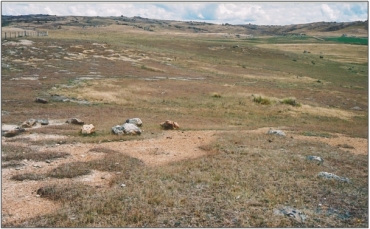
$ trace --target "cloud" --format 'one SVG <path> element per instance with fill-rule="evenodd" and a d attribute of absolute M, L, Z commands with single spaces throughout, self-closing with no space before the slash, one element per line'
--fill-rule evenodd
<path fill-rule="evenodd" d="M 251 23 L 261 25 L 279 25 L 296 24 L 323 21 L 334 21 L 341 22 L 361 20 L 367 20 L 368 16 L 368 6 L 367 2 L 233 2 L 218 3 L 196 2 L 187 3 L 181 2 L 165 2 L 161 3 L 141 2 L 110 2 L 106 3 L 100 2 L 48 2 L 30 3 L 2 2 L 2 15 L 46 14 L 62 16 L 125 16 L 129 17 L 138 16 L 155 19 L 189 21 L 202 21 L 214 23 L 244 24 Z"/>

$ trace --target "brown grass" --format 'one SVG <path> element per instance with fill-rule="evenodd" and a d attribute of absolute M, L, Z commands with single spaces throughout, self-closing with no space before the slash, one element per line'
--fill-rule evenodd
<path fill-rule="evenodd" d="M 44 197 L 61 201 L 67 205 L 60 211 L 52 215 L 39 217 L 21 225 L 84 227 L 102 226 L 128 227 L 284 227 L 365 227 L 367 220 L 367 178 L 367 167 L 366 156 L 348 154 L 341 150 L 325 144 L 320 144 L 287 138 L 273 137 L 272 143 L 267 141 L 272 137 L 265 134 L 253 134 L 247 138 L 239 134 L 222 133 L 214 143 L 202 148 L 214 151 L 213 155 L 197 159 L 174 163 L 160 167 L 140 167 L 140 169 L 130 166 L 130 177 L 123 173 L 117 175 L 111 189 L 107 190 L 102 194 L 92 192 L 92 188 L 80 186 L 55 187 Z M 290 206 L 300 210 L 308 218 L 303 222 L 297 222 L 286 217 L 274 214 L 274 210 L 283 206 Z M 350 179 L 350 184 L 322 179 L 316 176 L 321 171 L 332 172 Z M 315 154 L 325 159 L 324 165 L 318 165 L 307 160 L 306 157 L 316 150 Z M 67 209 L 74 212 L 74 221 L 66 218 Z M 69 202 L 73 195 L 73 203 Z M 126 187 L 119 187 L 123 183 Z"/>

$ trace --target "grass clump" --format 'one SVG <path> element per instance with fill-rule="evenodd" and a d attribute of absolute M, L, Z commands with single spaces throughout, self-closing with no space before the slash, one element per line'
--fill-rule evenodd
<path fill-rule="evenodd" d="M 216 92 L 212 94 L 212 97 L 217 98 L 221 98 L 221 94 Z"/>
<path fill-rule="evenodd" d="M 71 154 L 64 152 L 25 152 L 15 151 L 17 152 L 12 151 L 14 152 L 8 152 L 6 155 L 2 156 L 2 160 L 5 161 L 18 160 L 18 161 L 26 159 L 28 160 L 39 161 L 50 160 L 60 158 L 65 158 Z"/>
<path fill-rule="evenodd" d="M 90 170 L 87 166 L 87 164 L 82 162 L 75 162 L 71 163 L 63 164 L 52 170 L 47 176 L 54 178 L 62 179 L 65 178 L 71 178 L 79 176 L 86 175 L 90 174 L 91 171 Z"/>
<path fill-rule="evenodd" d="M 290 105 L 296 107 L 300 107 L 301 105 L 301 104 L 297 102 L 295 98 L 286 98 L 280 101 L 282 102 L 280 103 Z"/>
<path fill-rule="evenodd" d="M 46 178 L 46 176 L 42 174 L 26 173 L 24 174 L 18 174 L 11 177 L 12 180 L 20 181 L 27 180 L 42 180 Z"/>
<path fill-rule="evenodd" d="M 253 102 L 264 105 L 270 105 L 272 103 L 270 99 L 265 97 L 260 96 L 254 97 L 253 95 Z"/>

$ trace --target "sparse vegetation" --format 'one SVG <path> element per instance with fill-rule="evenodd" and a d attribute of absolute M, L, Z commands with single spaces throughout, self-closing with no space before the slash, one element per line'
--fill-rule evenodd
<path fill-rule="evenodd" d="M 271 104 L 271 100 L 269 98 L 260 96 L 256 96 L 258 97 L 253 97 L 253 102 L 264 105 L 269 105 Z"/>
<path fill-rule="evenodd" d="M 37 128 L 29 128 L 24 134 L 11 138 L 3 137 L 2 150 L 3 185 L 27 185 L 39 182 L 38 195 L 59 204 L 57 211 L 15 220 L 11 217 L 4 218 L 2 226 L 7 227 L 368 227 L 368 155 L 350 153 L 358 147 L 350 142 L 332 145 L 322 143 L 317 139 L 332 140 L 339 134 L 366 141 L 368 136 L 368 87 L 368 50 L 366 45 L 351 45 L 341 42 L 317 39 L 312 34 L 323 33 L 303 24 L 299 32 L 306 32 L 305 37 L 295 36 L 293 27 L 213 25 L 193 21 L 190 28 L 188 22 L 158 21 L 138 17 L 128 18 L 120 16 L 111 18 L 95 17 L 62 17 L 48 18 L 48 23 L 38 23 L 33 17 L 3 21 L 4 25 L 26 26 L 30 23 L 39 29 L 49 30 L 48 37 L 26 37 L 33 44 L 25 45 L 18 38 L 2 42 L 2 64 L 2 87 L 2 123 L 18 125 L 31 118 L 45 118 L 63 122 Z M 193 140 L 170 150 L 164 147 L 150 148 L 150 141 L 164 136 L 163 142 L 175 147 L 179 138 L 171 136 L 174 131 L 163 131 L 158 124 L 169 119 L 174 120 L 180 124 L 181 141 L 185 139 L 191 130 L 198 133 Z M 144 131 L 140 136 L 113 135 L 110 128 L 132 117 L 141 117 Z M 81 126 L 64 123 L 70 117 L 77 117 L 95 126 L 97 134 L 86 136 L 79 135 Z M 290 217 L 275 214 L 273 210 L 290 205 L 308 216 L 304 222 L 299 222 Z M 285 127 L 287 138 L 254 132 L 258 127 Z M 316 177 L 321 170 L 350 178 L 351 183 L 341 183 Z M 87 179 L 101 172 L 110 176 L 109 180 L 104 176 L 93 177 L 106 185 L 87 185 L 79 182 L 80 175 Z M 183 153 L 184 148 L 199 140 L 199 147 L 195 148 L 190 159 L 174 160 Z M 151 160 L 164 163 L 149 165 L 138 159 L 147 150 Z M 214 142 L 207 142 L 200 133 L 217 131 Z M 321 156 L 325 160 L 322 165 L 307 161 L 306 156 Z M 136 148 L 119 148 L 119 142 L 131 141 Z M 284 36 L 261 36 L 287 28 Z M 51 100 L 53 94 L 67 97 L 69 102 Z M 24 160 L 40 162 L 42 168 L 25 165 Z M 48 104 L 34 103 L 35 97 L 43 97 L 49 100 Z M 6 194 L 2 209 L 13 207 Z M 21 193 L 15 198 L 34 197 L 29 193 Z M 290 137 L 290 133 L 298 135 L 306 140 Z M 48 160 L 55 160 L 59 163 L 41 164 Z M 152 32 L 137 28 L 156 28 Z M 226 31 L 239 37 L 222 35 Z M 254 37 L 245 37 L 245 33 L 253 33 Z M 2 189 L 8 193 L 12 188 Z M 356 105 L 362 109 L 353 110 Z"/>
<path fill-rule="evenodd" d="M 300 107 L 301 105 L 301 104 L 297 102 L 295 98 L 286 98 L 280 101 L 282 102 L 280 103 L 290 105 L 296 107 Z"/>

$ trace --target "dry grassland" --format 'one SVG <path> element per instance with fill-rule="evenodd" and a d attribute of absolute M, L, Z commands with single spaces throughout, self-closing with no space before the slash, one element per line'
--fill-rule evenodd
<path fill-rule="evenodd" d="M 62 25 L 62 29 L 49 30 L 49 37 L 31 37 L 2 41 L 2 130 L 16 126 L 31 118 L 49 120 L 49 125 L 30 128 L 20 135 L 10 138 L 2 137 L 2 226 L 7 227 L 368 227 L 368 66 L 367 46 L 338 44 L 310 39 L 306 40 L 266 37 L 247 39 L 226 38 L 224 31 L 210 34 L 177 32 L 162 29 L 152 32 L 123 25 L 84 28 Z M 144 122 L 141 136 L 119 136 L 111 133 L 111 128 L 135 116 Z M 78 134 L 81 126 L 64 123 L 73 116 L 95 126 L 96 133 L 89 136 Z M 349 183 L 324 179 L 317 175 L 323 170 L 350 179 Z M 158 124 L 168 119 L 178 122 L 181 128 L 175 131 L 163 131 Z M 269 128 L 284 130 L 286 137 L 267 134 Z M 324 159 L 322 164 L 307 160 L 308 156 L 318 156 Z M 294 217 L 283 210 L 291 208 L 302 213 Z M 35 103 L 36 96 L 48 99 L 48 104 Z"/>

